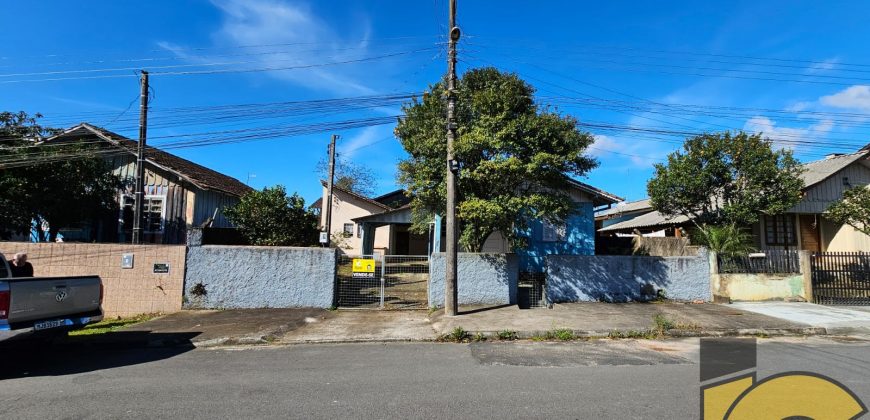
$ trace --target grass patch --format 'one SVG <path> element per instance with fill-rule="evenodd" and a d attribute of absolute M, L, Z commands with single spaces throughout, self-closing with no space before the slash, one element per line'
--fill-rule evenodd
<path fill-rule="evenodd" d="M 102 321 L 92 324 L 90 324 L 81 329 L 71 331 L 67 334 L 70 336 L 81 336 L 103 334 L 111 332 L 127 326 L 150 320 L 159 315 L 157 314 L 143 314 L 132 317 L 124 318 L 119 317 L 112 319 L 105 319 Z"/>
<path fill-rule="evenodd" d="M 497 336 L 499 340 L 506 341 L 512 341 L 517 339 L 518 335 L 516 331 L 508 330 L 497 331 Z"/>
<path fill-rule="evenodd" d="M 464 330 L 461 326 L 457 326 L 450 332 L 441 336 L 438 341 L 447 342 L 452 342 L 461 343 L 470 341 L 472 338 L 468 331 Z"/>
<path fill-rule="evenodd" d="M 555 329 L 551 330 L 546 333 L 547 338 L 551 340 L 569 341 L 576 338 L 574 332 L 569 329 L 562 328 L 560 329 Z"/>

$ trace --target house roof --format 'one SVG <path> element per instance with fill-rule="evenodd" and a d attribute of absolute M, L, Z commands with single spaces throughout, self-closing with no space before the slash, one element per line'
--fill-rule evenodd
<path fill-rule="evenodd" d="M 651 210 L 650 198 L 629 202 L 620 203 L 609 209 L 600 212 L 596 214 L 596 218 L 608 218 L 638 211 Z"/>
<path fill-rule="evenodd" d="M 341 192 L 351 196 L 359 200 L 378 207 L 385 210 L 392 210 L 393 208 L 385 204 L 368 197 L 362 195 L 336 185 L 333 185 L 333 189 Z M 324 188 L 328 187 L 327 181 L 321 179 L 321 183 Z"/>
<path fill-rule="evenodd" d="M 597 188 L 585 183 L 576 180 L 569 177 L 568 180 L 572 187 L 592 195 L 594 204 L 599 205 L 617 203 L 624 200 L 624 198 Z"/>
<path fill-rule="evenodd" d="M 827 157 L 823 159 L 806 163 L 803 166 L 805 170 L 801 176 L 807 189 L 827 179 L 848 166 L 870 154 L 870 148 L 865 148 L 858 152 L 850 154 L 834 155 Z"/>
<path fill-rule="evenodd" d="M 205 190 L 217 190 L 235 196 L 241 196 L 253 189 L 236 179 L 193 162 L 151 146 L 147 146 L 145 152 L 146 162 L 175 174 L 199 188 Z M 95 136 L 121 148 L 128 153 L 135 155 L 137 148 L 137 142 L 111 131 L 85 123 L 81 123 L 43 141 L 50 142 L 79 135 L 88 136 Z"/>
<path fill-rule="evenodd" d="M 380 213 L 377 213 L 352 219 L 356 223 L 363 223 L 365 222 L 378 224 L 379 223 L 383 224 L 396 223 L 411 223 L 411 204 L 405 204 L 403 206 Z"/>
<path fill-rule="evenodd" d="M 805 184 L 804 189 L 808 189 L 818 184 L 854 163 L 870 155 L 870 144 L 859 151 L 851 154 L 833 155 L 820 160 L 809 162 L 802 164 L 805 170 L 801 176 Z M 682 216 L 668 218 L 655 211 L 599 229 L 600 232 L 621 231 L 659 226 L 663 227 L 682 224 L 688 222 L 689 218 Z M 630 203 L 607 210 L 597 215 L 599 217 L 606 215 L 614 215 L 642 209 L 645 202 L 648 207 L 649 199 L 645 199 Z"/>
<path fill-rule="evenodd" d="M 664 227 L 669 226 L 678 225 L 689 222 L 689 218 L 681 215 L 671 218 L 665 217 L 657 211 L 653 211 L 628 220 L 599 229 L 600 232 L 616 231 L 620 231 L 638 229 L 660 226 Z"/>
<path fill-rule="evenodd" d="M 309 207 L 311 209 L 322 209 L 322 205 L 323 201 L 322 197 L 318 197 Z"/>

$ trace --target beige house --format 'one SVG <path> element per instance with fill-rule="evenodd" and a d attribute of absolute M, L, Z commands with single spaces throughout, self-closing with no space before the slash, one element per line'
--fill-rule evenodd
<path fill-rule="evenodd" d="M 807 250 L 813 252 L 841 252 L 870 251 L 870 237 L 849 226 L 833 222 L 824 216 L 828 207 L 842 198 L 845 191 L 851 188 L 870 188 L 870 144 L 855 153 L 847 154 L 832 154 L 822 159 L 804 164 L 802 200 L 787 212 L 777 215 L 761 215 L 760 221 L 751 226 L 756 246 L 759 250 L 772 249 Z M 666 218 L 649 206 L 649 199 L 638 202 L 597 213 L 597 218 L 601 223 L 613 218 L 618 223 L 606 224 L 598 230 L 599 234 L 612 235 L 620 233 L 632 234 L 648 234 L 652 232 L 670 232 L 667 236 L 674 236 L 692 224 L 685 216 Z"/>
<path fill-rule="evenodd" d="M 362 217 L 390 212 L 397 209 L 404 208 L 410 200 L 404 194 L 403 190 L 397 190 L 374 198 L 370 198 L 333 185 L 332 218 L 330 238 L 344 254 L 358 255 L 362 253 L 363 230 L 362 225 L 354 220 Z M 418 248 L 408 249 L 411 234 L 399 227 L 386 225 L 375 228 L 373 253 L 381 255 L 397 254 L 406 255 L 421 255 L 426 254 L 425 245 L 421 253 Z M 326 204 L 328 200 L 328 189 L 325 181 L 321 181 L 323 188 L 321 218 L 321 231 L 325 231 L 326 221 Z"/>

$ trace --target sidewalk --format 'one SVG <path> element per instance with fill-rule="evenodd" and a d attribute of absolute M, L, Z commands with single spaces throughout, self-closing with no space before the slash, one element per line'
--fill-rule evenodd
<path fill-rule="evenodd" d="M 732 305 L 667 303 L 643 304 L 576 303 L 556 305 L 553 309 L 536 309 L 522 310 L 513 305 L 497 307 L 462 307 L 458 317 L 445 317 L 442 311 L 404 311 L 292 309 L 199 310 L 178 312 L 93 338 L 71 337 L 80 340 L 93 340 L 97 343 L 127 342 L 131 345 L 187 345 L 198 347 L 231 345 L 326 343 L 351 342 L 426 341 L 435 340 L 459 327 L 472 334 L 496 335 L 501 331 L 513 331 L 519 339 L 541 336 L 552 330 L 569 330 L 577 337 L 605 337 L 609 335 L 636 336 L 657 328 L 654 319 L 657 315 L 670 324 L 667 336 L 767 335 L 801 335 L 824 334 L 824 330 L 805 324 L 738 309 Z"/>
<path fill-rule="evenodd" d="M 432 315 L 433 327 L 438 334 L 446 334 L 459 327 L 473 334 L 495 335 L 500 331 L 513 331 L 521 338 L 541 336 L 552 330 L 561 329 L 571 330 L 575 336 L 602 337 L 614 333 L 637 333 L 656 328 L 654 317 L 660 314 L 662 319 L 671 322 L 674 328 L 666 333 L 675 336 L 710 336 L 733 335 L 805 335 L 825 333 L 808 325 L 736 309 L 728 305 L 709 304 L 655 303 L 631 303 L 623 304 L 601 303 L 556 304 L 553 309 L 538 309 L 520 310 L 515 305 L 491 308 L 461 308 L 459 317 L 444 317 L 442 310 Z"/>

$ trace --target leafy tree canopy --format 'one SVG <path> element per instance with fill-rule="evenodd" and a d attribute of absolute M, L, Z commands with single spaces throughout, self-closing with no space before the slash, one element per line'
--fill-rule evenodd
<path fill-rule="evenodd" d="M 252 191 L 244 195 L 237 205 L 224 209 L 224 213 L 228 220 L 236 226 L 252 245 L 277 246 L 307 246 L 316 245 L 318 238 L 318 217 L 305 206 L 304 199 L 295 193 L 289 197 L 284 187 L 279 185 L 271 188 L 265 188 L 261 191 Z"/>
<path fill-rule="evenodd" d="M 870 187 L 858 187 L 847 190 L 840 201 L 834 203 L 828 208 L 826 216 L 830 219 L 840 223 L 849 225 L 861 232 L 870 236 Z"/>
<path fill-rule="evenodd" d="M 340 188 L 365 196 L 371 196 L 374 192 L 376 184 L 374 172 L 367 166 L 350 161 L 337 155 L 335 166 L 335 176 L 334 185 Z M 324 159 L 317 163 L 316 170 L 324 180 L 328 179 L 329 173 L 329 169 L 328 160 Z"/>
<path fill-rule="evenodd" d="M 780 214 L 797 204 L 803 184 L 800 175 L 803 169 L 788 150 L 773 150 L 771 141 L 758 134 L 750 135 L 741 131 L 734 135 L 727 132 L 716 134 L 704 134 L 686 140 L 682 149 L 669 155 L 666 164 L 656 164 L 654 177 L 648 183 L 648 192 L 652 207 L 667 217 L 684 215 L 700 226 L 704 224 L 746 226 L 759 220 L 759 214 Z"/>
<path fill-rule="evenodd" d="M 514 74 L 501 72 L 493 67 L 469 70 L 457 83 L 457 138 L 454 144 L 455 157 L 461 166 L 457 179 L 459 204 L 457 211 L 461 231 L 460 242 L 468 251 L 479 251 L 489 234 L 498 230 L 516 246 L 524 241 L 517 232 L 524 231 L 530 218 L 543 218 L 555 222 L 563 221 L 575 208 L 567 193 L 569 176 L 582 176 L 597 165 L 596 161 L 585 154 L 586 148 L 594 142 L 593 136 L 578 129 L 576 119 L 536 104 L 533 98 L 534 88 Z M 430 87 L 430 92 L 403 107 L 405 116 L 399 120 L 395 133 L 410 156 L 399 164 L 399 181 L 413 197 L 412 206 L 415 230 L 424 231 L 434 215 L 444 213 L 446 206 L 446 83 L 443 81 Z"/>
<path fill-rule="evenodd" d="M 34 219 L 41 239 L 47 235 L 50 241 L 54 241 L 60 229 L 73 226 L 85 221 L 98 219 L 107 212 L 117 208 L 116 195 L 121 182 L 112 173 L 105 160 L 96 153 L 98 149 L 75 142 L 37 145 L 36 140 L 59 131 L 43 127 L 38 122 L 39 114 L 30 116 L 23 112 L 16 113 L 0 112 L 0 136 L 4 141 L 0 142 L 0 236 L 7 237 L 13 233 L 28 234 Z M 44 220 L 50 227 L 48 232 L 41 232 Z"/>

